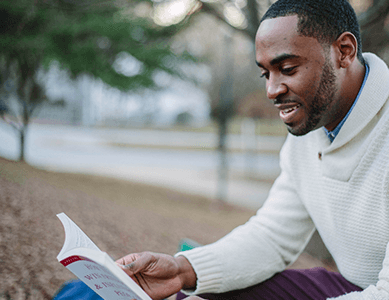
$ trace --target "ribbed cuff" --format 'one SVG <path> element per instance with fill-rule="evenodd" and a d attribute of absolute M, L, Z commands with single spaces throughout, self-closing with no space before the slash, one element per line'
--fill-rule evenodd
<path fill-rule="evenodd" d="M 175 257 L 179 256 L 183 256 L 189 261 L 193 268 L 196 274 L 197 278 L 196 290 L 183 290 L 182 292 L 188 295 L 196 294 L 211 293 L 215 293 L 219 292 L 222 284 L 222 274 L 221 265 L 218 260 L 218 257 L 211 251 L 207 250 L 208 246 L 203 246 L 190 250 L 182 252 L 178 252 Z"/>

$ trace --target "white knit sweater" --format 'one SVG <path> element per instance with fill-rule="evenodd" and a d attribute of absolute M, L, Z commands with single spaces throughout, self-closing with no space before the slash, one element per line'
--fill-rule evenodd
<path fill-rule="evenodd" d="M 216 243 L 177 254 L 186 256 L 198 276 L 196 294 L 208 292 L 217 293 L 244 288 L 266 280 L 295 261 L 306 245 L 316 227 L 334 259 L 342 275 L 351 282 L 363 288 L 363 292 L 355 292 L 338 298 L 343 300 L 356 299 L 389 299 L 389 100 L 389 72 L 385 63 L 373 54 L 363 54 L 370 69 L 369 76 L 356 105 L 335 140 L 331 143 L 321 128 L 301 137 L 289 135 L 280 154 L 281 174 L 275 182 L 263 207 L 244 225 L 237 228 Z"/>

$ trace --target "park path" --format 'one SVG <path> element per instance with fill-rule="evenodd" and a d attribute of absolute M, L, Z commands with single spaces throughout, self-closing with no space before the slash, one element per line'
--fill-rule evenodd
<path fill-rule="evenodd" d="M 27 140 L 26 160 L 29 164 L 44 169 L 63 172 L 72 172 L 107 176 L 169 188 L 188 193 L 200 195 L 212 198 L 217 198 L 219 193 L 218 168 L 220 157 L 215 149 L 217 145 L 217 135 L 210 133 L 133 129 L 115 129 L 32 124 L 29 129 Z M 228 155 L 229 176 L 225 201 L 245 207 L 256 209 L 262 205 L 266 197 L 273 181 L 279 173 L 278 153 L 283 143 L 284 137 L 269 137 L 263 136 L 257 137 L 255 149 L 245 153 L 245 146 L 240 135 L 229 135 L 227 140 L 230 151 Z M 9 159 L 17 159 L 18 145 L 15 133 L 5 123 L 0 123 L 0 156 Z"/>

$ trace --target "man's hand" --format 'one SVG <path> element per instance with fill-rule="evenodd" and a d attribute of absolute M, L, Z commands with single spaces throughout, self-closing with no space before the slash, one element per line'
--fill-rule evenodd
<path fill-rule="evenodd" d="M 156 300 L 165 298 L 176 293 L 182 289 L 190 289 L 195 287 L 196 283 L 196 275 L 192 267 L 185 257 L 181 256 L 175 258 L 169 255 L 146 252 L 141 253 L 130 254 L 116 261 L 123 269 L 151 298 Z"/>

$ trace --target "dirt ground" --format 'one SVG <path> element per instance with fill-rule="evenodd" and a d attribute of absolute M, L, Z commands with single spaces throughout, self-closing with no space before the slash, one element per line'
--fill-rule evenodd
<path fill-rule="evenodd" d="M 176 253 L 180 238 L 191 238 L 203 244 L 213 242 L 227 233 L 233 228 L 247 220 L 253 213 L 252 211 L 234 208 L 216 210 L 209 199 L 177 192 L 171 190 L 118 180 L 94 176 L 55 173 L 35 169 L 24 163 L 18 163 L 0 159 L 0 299 L 50 299 L 64 281 L 73 278 L 72 274 L 59 263 L 56 258 L 64 242 L 63 228 L 55 214 L 64 212 L 103 250 L 115 258 L 119 258 L 129 253 L 147 250 L 172 254 Z"/>
<path fill-rule="evenodd" d="M 0 158 L 0 299 L 50 299 L 63 282 L 75 277 L 59 263 L 56 258 L 64 242 L 63 228 L 55 214 L 64 212 L 104 251 L 108 253 L 114 258 L 119 258 L 129 253 L 147 250 L 171 254 L 176 253 L 180 238 L 190 238 L 204 244 L 212 242 L 223 236 L 236 226 L 245 222 L 253 215 L 253 211 L 235 207 L 215 208 L 215 203 L 204 197 L 189 195 L 166 189 L 119 180 L 94 176 L 55 173 L 39 170 L 21 162 L 17 163 Z M 303 266 L 311 266 L 316 263 L 308 259 L 303 260 Z"/>

